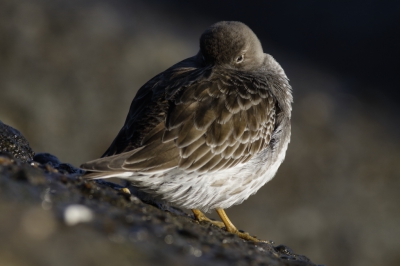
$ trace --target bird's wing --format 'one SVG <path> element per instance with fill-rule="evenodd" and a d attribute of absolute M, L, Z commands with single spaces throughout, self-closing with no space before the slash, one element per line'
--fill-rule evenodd
<path fill-rule="evenodd" d="M 240 163 L 246 162 L 268 146 L 275 126 L 276 102 L 269 89 L 272 84 L 268 79 L 274 79 L 273 75 L 259 74 L 250 74 L 245 72 L 230 70 L 215 69 L 211 78 L 178 93 L 170 110 L 166 122 L 166 128 L 163 133 L 163 142 L 167 143 L 172 140 L 179 149 L 179 167 L 187 171 L 212 172 L 232 167 Z"/>
<path fill-rule="evenodd" d="M 279 86 L 274 74 L 261 73 L 250 75 L 244 72 L 214 68 L 210 72 L 195 70 L 174 74 L 176 79 L 173 83 L 167 81 L 163 76 L 149 82 L 153 92 L 140 91 L 133 102 L 125 125 L 116 139 L 104 157 L 84 164 L 82 168 L 96 172 L 135 172 L 148 173 L 162 171 L 178 167 L 187 171 L 212 172 L 229 168 L 249 160 L 255 155 L 268 146 L 275 127 L 276 112 L 279 112 L 276 100 L 271 93 L 271 86 Z M 139 142 L 134 138 L 139 138 Z"/>
<path fill-rule="evenodd" d="M 193 67 L 195 58 L 188 58 L 154 77 L 139 89 L 131 105 L 124 125 L 113 142 L 102 157 L 110 156 L 130 151 L 143 146 L 142 140 L 149 132 L 161 122 L 165 120 L 166 113 L 168 109 L 169 103 L 165 96 L 165 90 L 176 90 L 176 88 L 183 88 L 190 85 L 200 79 L 204 79 L 209 73 L 209 69 L 200 69 Z"/>

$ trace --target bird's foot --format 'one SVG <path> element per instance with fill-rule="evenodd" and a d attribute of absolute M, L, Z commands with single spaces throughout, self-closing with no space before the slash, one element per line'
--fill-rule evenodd
<path fill-rule="evenodd" d="M 235 227 L 234 230 L 229 231 L 228 229 L 227 231 L 233 234 L 235 234 L 241 238 L 248 241 L 259 242 L 265 242 L 261 240 L 256 238 L 257 237 L 252 236 L 248 233 L 246 232 L 242 232 L 238 230 Z"/>
<path fill-rule="evenodd" d="M 199 210 L 195 209 L 192 209 L 192 211 L 194 214 L 196 220 L 200 222 L 207 222 L 212 224 L 220 228 L 225 228 L 225 224 L 223 222 L 219 221 L 212 220 L 205 215 L 204 213 Z"/>
<path fill-rule="evenodd" d="M 221 219 L 225 225 L 226 231 L 231 232 L 229 233 L 235 234 L 241 238 L 245 240 L 256 242 L 265 242 L 254 237 L 249 235 L 248 233 L 239 231 L 229 219 L 224 210 L 220 208 L 217 208 L 216 210 Z"/>

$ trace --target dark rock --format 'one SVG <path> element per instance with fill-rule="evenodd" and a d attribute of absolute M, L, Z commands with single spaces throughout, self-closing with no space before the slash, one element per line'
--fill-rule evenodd
<path fill-rule="evenodd" d="M 33 159 L 34 153 L 30 147 L 28 142 L 22 134 L 17 130 L 5 124 L 0 121 L 0 153 L 7 153 L 11 154 L 14 158 L 19 160 L 22 162 L 28 162 Z"/>
<path fill-rule="evenodd" d="M 57 157 L 51 154 L 47 153 L 37 153 L 33 158 L 34 161 L 39 163 L 43 165 L 47 165 L 57 170 L 62 173 L 69 174 L 82 174 L 86 172 L 81 169 L 75 167 L 70 164 L 66 163 L 61 163 Z"/>

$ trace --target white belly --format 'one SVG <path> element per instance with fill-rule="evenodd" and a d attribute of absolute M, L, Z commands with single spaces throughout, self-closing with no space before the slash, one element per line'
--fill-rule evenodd
<path fill-rule="evenodd" d="M 289 139 L 287 139 L 285 143 L 281 143 L 277 149 L 272 153 L 270 149 L 265 150 L 245 164 L 239 164 L 232 168 L 212 173 L 204 173 L 200 174 L 196 172 L 188 173 L 177 168 L 170 170 L 167 172 L 150 175 L 136 175 L 124 178 L 134 181 L 134 183 L 148 192 L 160 196 L 165 200 L 177 206 L 192 209 L 199 209 L 205 211 L 217 208 L 228 208 L 233 205 L 241 203 L 251 195 L 255 194 L 262 186 L 273 178 L 285 157 Z"/>

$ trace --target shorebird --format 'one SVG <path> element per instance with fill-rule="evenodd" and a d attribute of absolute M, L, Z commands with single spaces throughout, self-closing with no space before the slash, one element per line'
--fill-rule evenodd
<path fill-rule="evenodd" d="M 85 163 L 80 167 L 87 170 L 86 178 L 98 179 L 115 177 L 125 179 L 144 191 L 169 202 L 176 206 L 191 209 L 198 221 L 208 221 L 246 240 L 259 241 L 258 239 L 238 230 L 229 219 L 224 210 L 235 204 L 240 204 L 251 195 L 256 193 L 264 184 L 273 178 L 284 159 L 290 138 L 290 123 L 292 98 L 291 87 L 284 71 L 271 55 L 264 53 L 260 41 L 250 28 L 241 22 L 218 22 L 205 31 L 200 37 L 200 49 L 197 54 L 174 65 L 150 80 L 139 89 L 132 103 L 124 125 L 111 145 L 101 158 Z M 209 220 L 203 212 L 215 209 L 223 222 Z"/>

